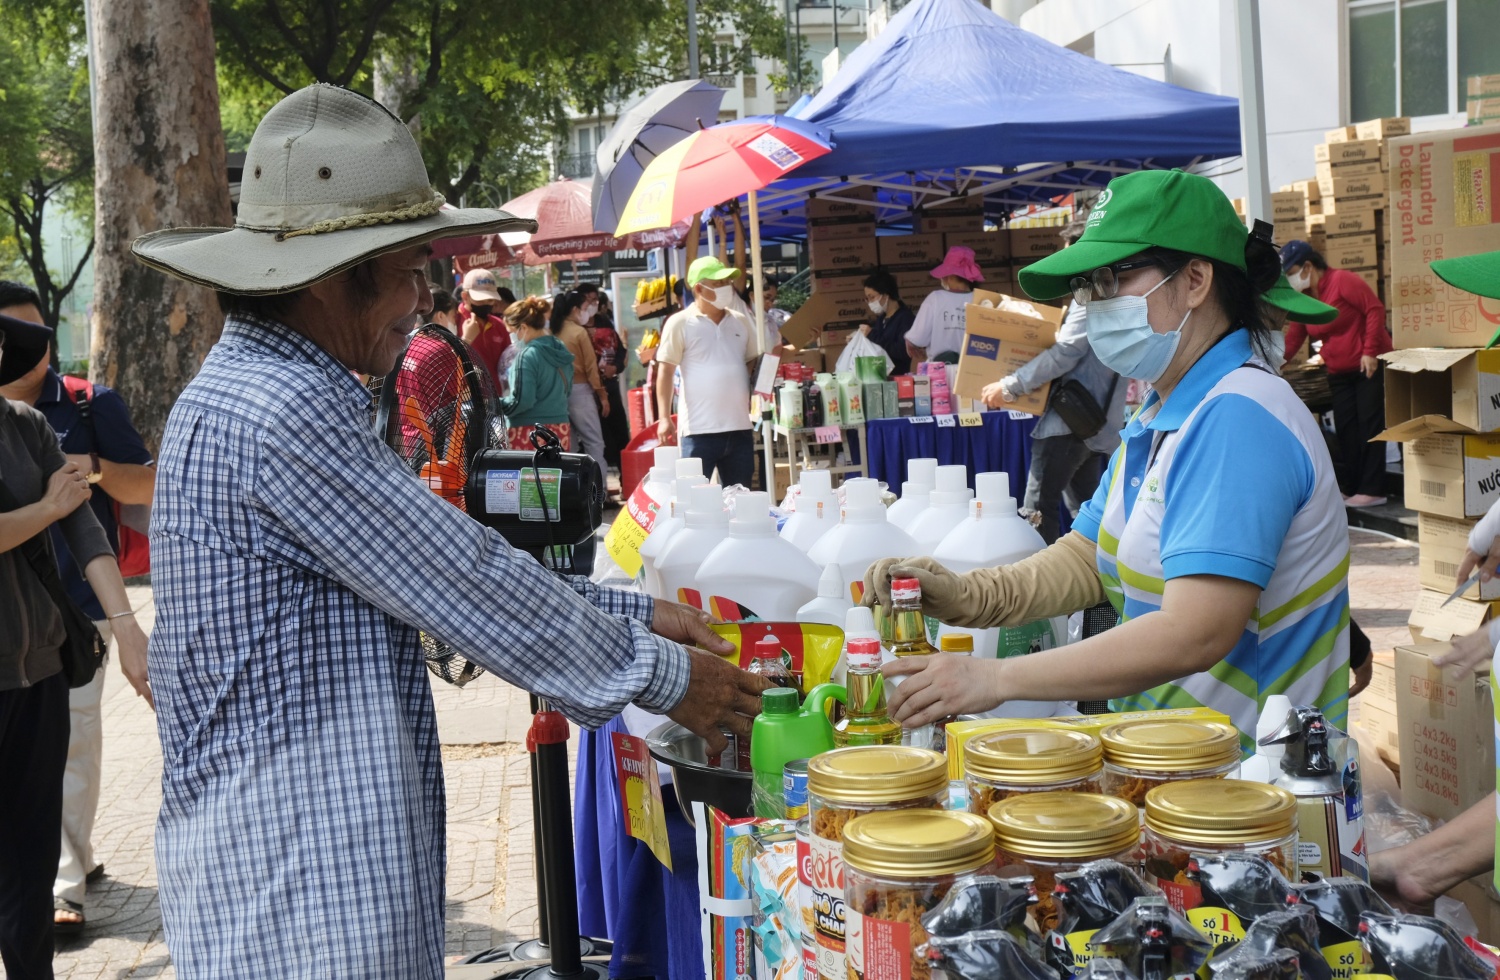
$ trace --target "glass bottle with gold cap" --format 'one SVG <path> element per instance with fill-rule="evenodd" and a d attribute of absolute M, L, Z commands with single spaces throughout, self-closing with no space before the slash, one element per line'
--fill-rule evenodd
<path fill-rule="evenodd" d="M 848 640 L 846 647 L 847 665 L 846 684 L 847 696 L 844 717 L 834 725 L 834 741 L 836 747 L 871 745 L 899 745 L 902 740 L 902 727 L 890 718 L 885 695 L 885 682 L 880 672 L 881 652 L 879 641 L 873 638 L 856 638 Z"/>
<path fill-rule="evenodd" d="M 1031 911 L 1038 931 L 1044 934 L 1057 926 L 1059 917 L 1053 894 L 1057 873 L 1076 870 L 1087 862 L 1109 858 L 1127 865 L 1138 865 L 1140 832 L 1138 809 L 1127 801 L 1093 792 L 1049 792 L 1021 794 L 995 803 L 986 813 L 995 829 L 998 873 L 1003 876 L 1032 875 L 1039 902 Z M 1087 962 L 1087 936 L 1066 937 L 1079 967 Z"/>
<path fill-rule="evenodd" d="M 1201 905 L 1202 891 L 1189 875 L 1191 856 L 1239 853 L 1264 857 L 1291 881 L 1298 881 L 1296 797 L 1281 788 L 1258 782 L 1227 779 L 1201 779 L 1168 783 L 1154 788 L 1146 794 L 1141 846 L 1146 879 L 1159 886 L 1172 905 L 1189 914 Z M 1232 924 L 1194 922 L 1199 925 L 1212 925 L 1215 930 L 1233 934 Z"/>
<path fill-rule="evenodd" d="M 845 952 L 845 875 L 842 854 L 843 829 L 854 819 L 865 814 L 885 811 L 942 810 L 948 791 L 946 758 L 937 752 L 894 745 L 849 747 L 826 752 L 811 758 L 808 768 L 808 795 L 811 822 L 810 855 L 818 971 L 821 980 L 848 980 Z"/>
<path fill-rule="evenodd" d="M 930 980 L 933 971 L 922 949 L 928 938 L 920 917 L 938 905 L 955 885 L 969 877 L 992 872 L 994 857 L 994 832 L 984 817 L 964 812 L 917 810 L 869 814 L 855 818 L 844 829 L 845 892 L 848 980 L 875 980 L 879 977 L 898 977 L 902 980 Z M 879 968 L 873 955 L 880 949 Z"/>
<path fill-rule="evenodd" d="M 1055 791 L 1100 793 L 1102 785 L 1103 752 L 1099 740 L 1089 733 L 1060 728 L 1019 727 L 990 732 L 972 738 L 964 745 L 963 760 L 970 812 L 987 814 L 993 804 L 1016 795 Z"/>
<path fill-rule="evenodd" d="M 1239 733 L 1232 725 L 1206 721 L 1143 719 L 1112 724 L 1100 733 L 1104 759 L 1103 792 L 1143 806 L 1146 794 L 1154 787 L 1174 781 L 1226 777 L 1237 770 L 1241 757 Z"/>

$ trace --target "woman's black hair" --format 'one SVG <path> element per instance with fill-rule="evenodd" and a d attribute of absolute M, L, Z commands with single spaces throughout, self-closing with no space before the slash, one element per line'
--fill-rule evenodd
<path fill-rule="evenodd" d="M 1182 270 L 1193 259 L 1197 258 L 1210 263 L 1213 269 L 1213 290 L 1215 298 L 1230 322 L 1229 333 L 1241 328 L 1248 331 L 1253 348 L 1266 347 L 1270 330 L 1265 320 L 1260 300 L 1261 290 L 1256 289 L 1246 272 L 1222 260 L 1164 248 L 1153 247 L 1143 251 L 1142 256 L 1157 260 L 1166 275 Z"/>
<path fill-rule="evenodd" d="M 431 292 L 433 300 L 433 313 L 447 313 L 453 310 L 457 304 L 453 295 L 449 290 L 439 287 L 432 287 Z"/>
<path fill-rule="evenodd" d="M 972 292 L 977 287 L 978 283 L 975 281 L 964 278 L 963 276 L 950 276 L 965 284 L 966 290 Z"/>
<path fill-rule="evenodd" d="M 552 311 L 548 327 L 550 332 L 555 335 L 560 334 L 574 310 L 582 306 L 586 298 L 586 294 L 576 290 L 570 290 L 556 295 L 553 301 Z"/>
<path fill-rule="evenodd" d="M 1329 267 L 1323 255 L 1315 249 L 1309 248 L 1303 261 L 1311 263 L 1314 267 L 1321 271 L 1327 271 Z"/>
<path fill-rule="evenodd" d="M 40 311 L 42 307 L 40 298 L 35 289 L 22 283 L 11 280 L 0 280 L 0 308 L 8 308 L 16 306 L 29 305 Z"/>
<path fill-rule="evenodd" d="M 862 284 L 863 288 L 868 288 L 895 301 L 900 302 L 899 289 L 896 279 L 891 273 L 883 268 L 879 268 L 866 277 Z"/>

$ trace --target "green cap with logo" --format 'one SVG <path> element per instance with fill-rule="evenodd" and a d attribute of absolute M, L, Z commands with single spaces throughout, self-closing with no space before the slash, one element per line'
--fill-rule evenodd
<path fill-rule="evenodd" d="M 1325 324 L 1331 322 L 1339 316 L 1338 309 L 1322 302 L 1292 287 L 1284 272 L 1275 285 L 1261 295 L 1261 299 L 1268 304 L 1288 312 L 1293 321 L 1308 324 Z"/>
<path fill-rule="evenodd" d="M 1019 283 L 1028 295 L 1043 301 L 1067 295 L 1072 278 L 1121 261 L 1154 246 L 1225 262 L 1244 272 L 1248 230 L 1221 189 L 1208 178 L 1178 170 L 1147 170 L 1120 176 L 1111 181 L 1099 197 L 1087 219 L 1083 235 L 1074 245 L 1019 270 Z"/>
<path fill-rule="evenodd" d="M 716 257 L 710 255 L 697 258 L 689 267 L 687 280 L 689 287 L 695 286 L 701 281 L 715 281 L 729 279 L 736 277 L 740 274 L 737 269 L 727 266 Z"/>

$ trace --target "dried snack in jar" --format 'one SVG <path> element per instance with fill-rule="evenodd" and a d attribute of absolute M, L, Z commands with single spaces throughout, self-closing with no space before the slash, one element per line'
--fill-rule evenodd
<path fill-rule="evenodd" d="M 1049 727 L 1018 727 L 980 734 L 968 740 L 963 752 L 963 762 L 970 812 L 986 815 L 995 803 L 1026 794 L 1054 791 L 1099 793 L 1101 786 L 1103 751 L 1099 740 L 1089 733 Z"/>
<path fill-rule="evenodd" d="M 1144 980 L 1149 977 L 1170 977 L 1197 973 L 1213 950 L 1211 942 L 1161 896 L 1148 896 L 1135 900 L 1127 910 L 1092 938 L 1096 947 L 1107 947 L 1111 954 Z"/>
<path fill-rule="evenodd" d="M 1286 909 L 1262 915 L 1249 927 L 1243 940 L 1230 950 L 1210 960 L 1210 967 L 1214 968 L 1216 963 L 1232 956 L 1269 955 L 1278 951 L 1289 951 L 1294 955 L 1298 971 L 1297 980 L 1332 980 L 1335 972 L 1324 958 L 1319 941 L 1320 926 L 1316 911 L 1307 906 L 1294 905 Z"/>
<path fill-rule="evenodd" d="M 1095 933 L 1113 922 L 1138 898 L 1158 894 L 1157 890 L 1145 882 L 1135 870 L 1118 861 L 1102 860 L 1089 863 L 1074 871 L 1058 873 L 1052 896 L 1058 912 L 1057 927 L 1046 937 L 1048 962 L 1065 975 L 1082 975 L 1080 971 L 1094 961 L 1096 950 L 1089 945 Z"/>
<path fill-rule="evenodd" d="M 1366 912 L 1361 918 L 1361 933 L 1363 941 L 1372 958 L 1372 973 L 1388 974 L 1398 980 L 1428 980 L 1439 977 L 1449 980 L 1490 980 L 1495 974 L 1481 958 L 1468 947 L 1461 936 L 1448 924 L 1435 918 L 1416 915 L 1384 915 Z"/>
<path fill-rule="evenodd" d="M 1008 878 L 985 875 L 961 881 L 953 887 L 943 901 L 922 917 L 922 923 L 928 934 L 935 937 L 957 937 L 971 932 L 1004 931 L 1013 933 L 1023 927 L 1027 911 L 1037 902 L 1037 894 L 1031 878 L 1023 876 Z"/>
<path fill-rule="evenodd" d="M 940 970 L 948 980 L 993 980 L 998 977 L 1007 980 L 1056 980 L 1056 972 L 1037 959 L 1010 933 L 997 930 L 967 933 L 956 937 L 933 937 L 926 946 L 926 957 L 933 971 Z"/>
<path fill-rule="evenodd" d="M 1300 972 L 1298 956 L 1290 950 L 1277 950 L 1270 953 L 1237 948 L 1233 951 L 1209 961 L 1209 966 L 1214 980 L 1304 980 Z"/>

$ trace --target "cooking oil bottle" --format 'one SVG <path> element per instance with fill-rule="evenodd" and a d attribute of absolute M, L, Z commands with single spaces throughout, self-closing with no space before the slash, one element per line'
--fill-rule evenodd
<path fill-rule="evenodd" d="M 847 664 L 845 717 L 835 725 L 834 738 L 836 747 L 875 745 L 898 745 L 902 739 L 902 728 L 890 718 L 886 701 L 884 679 L 880 672 L 881 650 L 879 641 L 871 638 L 857 637 L 846 641 Z"/>

